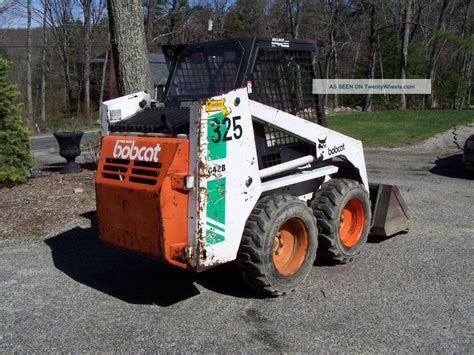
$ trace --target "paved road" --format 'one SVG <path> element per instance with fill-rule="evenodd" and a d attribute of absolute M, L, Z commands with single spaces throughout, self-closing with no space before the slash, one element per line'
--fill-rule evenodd
<path fill-rule="evenodd" d="M 350 265 L 340 266 L 316 265 L 303 285 L 296 292 L 281 298 L 257 298 L 240 283 L 232 264 L 197 275 L 161 265 L 154 261 L 105 246 L 98 242 L 95 224 L 88 228 L 73 228 L 43 241 L 0 241 L 0 352 L 28 351 L 162 351 L 221 352 L 230 351 L 263 352 L 417 352 L 468 353 L 474 348 L 473 339 L 473 218 L 474 180 L 468 180 L 458 168 L 459 155 L 438 157 L 435 153 L 416 154 L 396 151 L 368 151 L 367 156 L 370 181 L 398 184 L 417 222 L 411 231 L 387 240 L 371 239 L 361 255 Z M 83 218 L 94 220 L 92 211 Z"/>
<path fill-rule="evenodd" d="M 47 135 L 43 136 L 35 136 L 31 137 L 32 144 L 31 151 L 41 151 L 54 149 L 54 150 L 58 151 L 59 149 L 57 142 L 53 135 Z M 94 130 L 90 131 L 86 131 L 83 136 L 81 140 L 81 144 L 85 144 L 97 134 L 100 130 Z"/>
<path fill-rule="evenodd" d="M 54 164 L 61 163 L 65 163 L 65 161 L 59 154 L 59 147 L 57 141 L 53 135 L 47 135 L 43 136 L 35 136 L 30 138 L 32 143 L 31 150 L 35 157 L 37 166 L 41 166 Z M 99 130 L 94 130 L 92 131 L 86 131 L 83 136 L 81 140 L 81 145 L 84 145 L 97 135 L 99 134 Z M 82 152 L 82 154 L 78 161 L 85 160 L 86 158 L 84 154 L 86 152 Z"/>

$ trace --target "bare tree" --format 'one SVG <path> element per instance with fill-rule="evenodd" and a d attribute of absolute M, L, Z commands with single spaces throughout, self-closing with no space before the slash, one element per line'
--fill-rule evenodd
<path fill-rule="evenodd" d="M 77 111 L 77 99 L 73 87 L 73 74 L 71 68 L 75 63 L 71 63 L 71 53 L 73 37 L 73 28 L 74 18 L 73 14 L 74 4 L 74 0 L 49 0 L 48 15 L 48 21 L 50 25 L 50 29 L 55 41 L 55 48 L 62 64 L 62 69 L 64 77 L 64 84 L 66 104 L 70 112 L 73 113 Z"/>
<path fill-rule="evenodd" d="M 339 0 L 326 0 L 324 7 L 326 16 L 328 23 L 328 36 L 329 50 L 327 55 L 326 64 L 326 75 L 332 79 L 336 79 L 339 77 L 338 72 L 338 53 L 337 42 L 336 38 L 337 36 L 339 9 Z M 333 106 L 338 108 L 339 104 L 339 96 L 336 94 L 333 95 Z M 325 96 L 327 101 L 328 95 Z M 327 106 L 327 102 L 324 104 Z"/>
<path fill-rule="evenodd" d="M 47 30 L 47 17 L 49 4 L 49 0 L 43 0 L 43 12 L 42 35 L 42 41 L 43 45 L 41 53 L 41 94 L 40 92 L 41 98 L 41 107 L 40 111 L 41 119 L 44 123 L 46 120 L 46 78 L 47 72 L 46 57 L 48 41 Z"/>
<path fill-rule="evenodd" d="M 404 15 L 403 31 L 400 61 L 400 69 L 401 79 L 404 80 L 406 79 L 407 66 L 408 60 L 408 50 L 410 31 L 410 26 L 412 7 L 413 0 L 406 0 L 405 4 Z M 407 107 L 406 95 L 401 93 L 401 109 L 405 110 Z"/>
<path fill-rule="evenodd" d="M 107 0 L 109 19 L 109 24 L 114 65 L 118 74 L 119 93 L 122 95 L 129 94 L 137 91 L 146 90 L 152 93 L 153 87 L 151 81 L 149 65 L 146 46 L 144 29 L 142 5 L 139 0 Z"/>
<path fill-rule="evenodd" d="M 31 14 L 31 0 L 27 0 L 26 6 L 27 14 L 27 74 L 26 72 L 27 80 L 27 111 L 28 119 L 33 127 L 34 123 L 33 109 L 32 86 L 32 61 L 31 24 L 32 15 Z"/>
<path fill-rule="evenodd" d="M 448 6 L 449 0 L 443 0 L 440 8 L 437 23 L 435 27 L 435 31 L 433 31 L 431 39 L 428 44 L 428 50 L 426 68 L 426 79 L 430 79 L 434 82 L 436 75 L 436 70 L 438 62 L 440 42 L 438 38 L 438 31 L 445 31 L 445 21 L 446 11 Z M 427 99 L 427 107 L 434 108 L 436 104 L 433 92 L 431 94 L 426 96 L 423 100 Z"/>
<path fill-rule="evenodd" d="M 472 87 L 472 63 L 473 51 L 468 49 L 464 48 L 461 53 L 461 75 L 463 79 L 463 83 L 458 90 L 458 98 L 455 106 L 457 109 L 461 109 L 465 107 L 469 107 L 471 99 Z M 464 4 L 464 16 L 461 29 L 461 35 L 463 39 L 467 39 L 472 38 L 472 21 L 468 21 L 471 17 L 471 7 L 472 3 L 470 0 L 466 0 Z"/>
<path fill-rule="evenodd" d="M 170 35 L 168 37 L 168 44 L 172 45 L 173 38 L 179 30 L 177 32 L 177 13 L 179 9 L 179 6 L 181 2 L 177 0 L 171 0 L 170 7 L 168 10 L 167 22 L 168 24 L 168 31 Z"/>
<path fill-rule="evenodd" d="M 101 103 L 103 101 L 104 97 L 105 86 L 106 78 L 107 68 L 109 64 L 109 57 L 110 49 L 108 49 L 105 54 L 104 63 L 102 67 L 101 79 L 100 92 L 99 102 Z M 99 108 L 99 117 L 103 116 L 102 115 L 102 105 L 100 105 Z M 108 39 L 110 43 L 110 39 L 108 37 Z"/>
<path fill-rule="evenodd" d="M 375 75 L 375 61 L 377 38 L 377 20 L 376 7 L 374 3 L 369 3 L 368 7 L 370 10 L 370 24 L 369 47 L 368 57 L 367 72 L 367 79 L 373 79 Z M 372 94 L 368 93 L 365 100 L 364 107 L 364 111 L 372 112 Z"/>
<path fill-rule="evenodd" d="M 91 49 L 91 39 L 92 7 L 92 0 L 79 0 L 83 11 L 84 21 L 83 31 L 84 45 L 83 71 L 84 91 L 84 115 L 87 120 L 90 120 L 91 116 L 90 97 L 90 71 Z"/>
<path fill-rule="evenodd" d="M 302 0 L 286 0 L 286 4 L 289 18 L 290 30 L 291 37 L 295 39 L 299 37 L 300 14 L 301 10 L 301 4 Z"/>
<path fill-rule="evenodd" d="M 182 43 L 249 35 L 297 38 L 324 41 L 325 75 L 330 78 L 361 76 L 373 79 L 379 69 L 383 77 L 420 77 L 433 79 L 433 95 L 417 96 L 403 97 L 402 108 L 414 104 L 434 107 L 437 103 L 445 105 L 449 102 L 457 108 L 469 106 L 472 87 L 472 11 L 474 0 L 205 0 L 132 0 L 109 0 L 111 19 L 110 27 L 118 29 L 110 41 L 115 44 L 114 50 L 108 53 L 110 73 L 117 73 L 121 93 L 150 88 L 149 78 L 140 79 L 148 70 L 146 52 L 136 46 L 143 46 L 143 35 L 140 29 L 144 25 L 148 48 L 154 48 L 165 43 Z M 0 21 L 3 25 L 0 31 L 1 50 L 12 59 L 14 67 L 11 76 L 18 84 L 25 100 L 25 117 L 28 112 L 30 126 L 35 121 L 48 125 L 54 121 L 47 121 L 48 115 L 60 116 L 67 112 L 89 118 L 99 97 L 100 75 L 92 58 L 104 51 L 105 33 L 99 31 L 110 24 L 99 23 L 98 9 L 102 6 L 105 12 L 104 0 L 0 0 Z M 330 96 L 329 106 L 356 105 L 355 96 Z M 26 19 L 29 6 L 31 13 L 29 34 L 32 45 L 28 46 L 27 29 L 12 29 L 19 19 Z M 362 105 L 367 112 L 372 109 L 377 96 L 364 95 Z M 214 22 L 213 30 L 208 32 L 208 22 L 211 18 Z M 297 66 L 298 86 L 301 79 Z M 121 13 L 116 16 L 113 6 Z M 108 76 L 113 79 L 117 76 L 113 74 Z"/>
<path fill-rule="evenodd" d="M 8 1 L 4 1 L 0 2 L 0 14 L 5 12 L 7 11 L 14 6 L 14 1 L 10 1 L 12 0 Z"/>
<path fill-rule="evenodd" d="M 226 9 L 228 6 L 229 0 L 213 0 L 212 8 L 213 14 L 211 19 L 213 23 L 212 28 L 210 32 L 210 39 L 220 39 L 224 37 L 224 17 L 226 13 Z"/>
<path fill-rule="evenodd" d="M 149 49 L 151 45 L 153 37 L 153 26 L 156 13 L 157 0 L 149 0 L 148 3 L 147 11 L 146 26 L 146 41 Z"/>

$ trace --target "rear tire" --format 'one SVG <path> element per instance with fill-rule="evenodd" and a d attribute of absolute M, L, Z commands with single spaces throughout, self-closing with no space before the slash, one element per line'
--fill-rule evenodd
<path fill-rule="evenodd" d="M 238 266 L 244 281 L 255 290 L 273 296 L 279 296 L 295 289 L 304 279 L 310 271 L 316 256 L 317 242 L 317 225 L 311 209 L 295 197 L 290 195 L 273 195 L 263 197 L 256 205 L 247 221 L 243 235 L 237 258 Z"/>
<path fill-rule="evenodd" d="M 318 254 L 326 258 L 339 263 L 346 263 L 352 260 L 359 253 L 366 242 L 370 229 L 371 213 L 370 202 L 368 194 L 364 187 L 356 181 L 348 179 L 332 179 L 322 185 L 315 195 L 310 205 L 317 220 L 319 236 L 319 245 Z"/>

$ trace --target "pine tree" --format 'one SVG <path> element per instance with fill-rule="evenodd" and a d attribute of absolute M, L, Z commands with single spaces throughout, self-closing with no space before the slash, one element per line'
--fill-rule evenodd
<path fill-rule="evenodd" d="M 22 105 L 16 102 L 19 92 L 17 86 L 9 82 L 6 77 L 11 65 L 9 61 L 0 58 L 0 187 L 7 186 L 11 186 L 26 181 L 30 174 L 29 170 L 33 164 L 33 157 L 30 150 L 29 132 L 25 126 L 25 121 L 19 114 L 22 110 Z"/>

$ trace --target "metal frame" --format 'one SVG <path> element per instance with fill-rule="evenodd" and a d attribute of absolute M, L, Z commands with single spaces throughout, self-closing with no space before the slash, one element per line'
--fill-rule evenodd
<path fill-rule="evenodd" d="M 334 159 L 345 159 L 359 174 L 358 179 L 368 188 L 364 156 L 361 142 L 307 120 L 250 99 L 246 88 L 241 88 L 207 100 L 180 103 L 181 109 L 189 113 L 188 134 L 178 136 L 189 139 L 189 175 L 186 179 L 188 199 L 187 244 L 184 251 L 189 269 L 202 270 L 235 259 L 247 219 L 261 195 L 284 192 L 293 194 L 303 200 L 309 199 L 322 182 L 341 172 Z M 259 158 L 262 153 L 257 144 L 257 136 L 254 130 L 255 124 L 262 124 L 281 131 L 297 140 L 299 145 L 310 148 L 301 150 L 278 163 L 268 167 L 259 166 Z M 110 109 L 126 111 L 140 110 L 138 102 L 144 94 L 140 93 L 117 99 L 111 103 L 104 103 L 103 117 L 108 117 Z M 154 136 L 153 132 L 149 134 L 128 132 L 131 143 L 135 136 Z M 227 134 L 234 135 L 226 140 L 215 141 L 216 133 L 222 137 Z M 230 121 L 234 125 L 230 131 Z"/>
<path fill-rule="evenodd" d="M 195 230 L 189 229 L 193 261 L 198 271 L 235 259 L 247 219 L 261 195 L 290 190 L 302 200 L 308 200 L 323 181 L 338 173 L 339 168 L 331 162 L 336 158 L 345 159 L 356 168 L 360 175 L 359 179 L 368 190 L 368 186 L 364 156 L 361 142 L 314 123 L 249 99 L 247 91 L 244 87 L 199 103 L 199 118 L 191 118 L 191 126 L 197 124 L 198 149 L 196 158 L 198 175 L 195 187 L 190 193 L 195 194 L 196 203 L 189 206 L 188 211 L 197 210 Z M 254 122 L 262 122 L 294 136 L 313 147 L 314 154 L 304 156 L 267 168 L 258 167 L 258 153 L 253 128 Z M 216 128 L 214 124 L 216 117 L 227 118 L 231 121 L 237 117 L 244 131 L 240 139 L 225 141 L 225 148 L 216 146 L 212 135 Z M 216 110 L 209 110 L 210 102 L 215 104 Z M 216 184 L 221 187 L 216 196 L 215 189 Z M 212 154 L 215 149 L 220 149 L 218 154 Z M 215 211 L 214 206 L 218 206 L 219 212 Z M 225 165 L 225 169 L 215 169 Z M 215 217 L 212 213 L 221 214 Z"/>
<path fill-rule="evenodd" d="M 185 46 L 181 45 L 175 46 L 164 46 L 163 50 L 170 66 L 170 74 L 164 92 L 165 101 L 177 101 L 170 97 L 171 84 L 176 72 L 178 62 L 184 51 L 188 48 L 197 48 L 204 46 L 227 44 L 232 41 L 239 42 L 243 49 L 243 55 L 235 82 L 230 86 L 233 90 L 245 87 L 250 80 L 260 92 L 253 93 L 249 91 L 249 98 L 293 114 L 301 113 L 306 119 L 317 120 L 319 124 L 325 125 L 324 112 L 318 95 L 313 95 L 311 84 L 306 89 L 301 95 L 306 98 L 305 107 L 299 107 L 281 95 L 275 102 L 275 94 L 273 99 L 268 98 L 270 87 L 265 81 L 269 77 L 261 76 L 256 65 L 259 59 L 264 58 L 264 53 L 270 53 L 285 61 L 285 66 L 296 63 L 298 67 L 305 63 L 303 77 L 309 76 L 313 79 L 321 76 L 319 69 L 314 63 L 321 54 L 322 42 L 318 42 L 299 40 L 286 40 L 275 38 L 242 37 L 234 39 L 192 44 Z M 278 85 L 284 89 L 287 93 L 296 91 L 290 88 L 290 79 L 286 78 L 285 83 L 279 82 Z M 305 109 L 311 109 L 315 114 L 305 115 Z M 274 60 L 270 60 L 274 70 L 277 64 Z M 288 70 L 282 68 L 282 72 L 288 75 Z"/>

